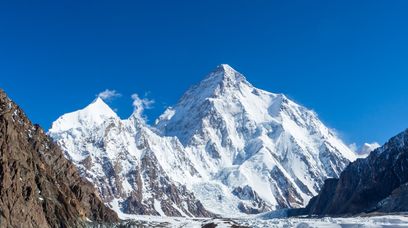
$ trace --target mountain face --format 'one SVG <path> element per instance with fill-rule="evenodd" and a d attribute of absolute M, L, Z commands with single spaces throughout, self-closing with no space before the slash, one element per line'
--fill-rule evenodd
<path fill-rule="evenodd" d="M 0 89 L 0 194 L 0 227 L 85 227 L 89 221 L 102 222 L 114 222 L 118 221 L 117 215 L 103 204 L 92 185 L 81 179 L 74 165 L 66 159 L 61 151 L 44 132 L 38 125 L 33 125 L 18 106 L 8 98 L 4 92 Z"/>
<path fill-rule="evenodd" d="M 256 213 L 273 209 L 293 207 L 300 207 L 308 202 L 311 197 L 317 194 L 326 178 L 337 177 L 350 161 L 355 159 L 355 154 L 337 138 L 335 134 L 320 121 L 315 113 L 293 102 L 283 95 L 260 90 L 251 85 L 244 76 L 227 65 L 221 65 L 197 85 L 188 90 L 174 107 L 167 110 L 157 121 L 156 128 L 165 136 L 175 136 L 180 140 L 193 164 L 205 181 L 196 184 L 193 188 L 196 195 L 208 208 L 216 208 L 220 213 L 224 209 L 218 207 L 237 208 L 244 213 Z M 219 195 L 218 199 L 210 198 L 206 195 Z"/>
<path fill-rule="evenodd" d="M 315 113 L 293 102 L 281 94 L 270 93 L 256 88 L 247 81 L 245 77 L 227 65 L 221 65 L 201 82 L 187 91 L 173 108 L 166 110 L 153 127 L 147 125 L 136 114 L 122 121 L 100 98 L 82 110 L 64 115 L 54 122 L 49 133 L 65 151 L 65 155 L 76 164 L 83 175 L 96 186 L 105 200 L 120 213 L 157 214 L 192 216 L 205 216 L 214 213 L 226 216 L 258 213 L 274 209 L 305 206 L 311 197 L 318 193 L 325 179 L 331 177 L 338 177 L 340 173 L 355 157 L 354 153 L 337 138 L 335 134 L 320 121 Z"/>
<path fill-rule="evenodd" d="M 101 98 L 97 98 L 93 103 L 81 110 L 64 115 L 54 122 L 49 133 L 62 147 L 66 155 L 78 168 L 83 176 L 94 184 L 105 201 L 120 214 L 136 214 L 182 216 L 212 216 L 185 186 L 176 181 L 180 179 L 191 179 L 196 172 L 184 153 L 183 147 L 176 138 L 159 137 L 148 127 L 136 112 L 129 118 L 122 121 Z"/>
<path fill-rule="evenodd" d="M 306 209 L 302 211 L 303 214 L 324 215 L 351 215 L 360 213 L 379 212 L 399 212 L 408 210 L 408 171 L 408 133 L 408 129 L 388 141 L 385 145 L 375 150 L 365 159 L 358 159 L 347 167 L 341 174 L 339 179 L 330 179 L 326 181 L 319 195 L 312 199 Z"/>

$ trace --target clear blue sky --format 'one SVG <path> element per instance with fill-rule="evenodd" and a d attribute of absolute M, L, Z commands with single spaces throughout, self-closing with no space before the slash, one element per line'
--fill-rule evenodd
<path fill-rule="evenodd" d="M 220 63 L 227 63 L 246 75 L 248 80 L 257 87 L 273 92 L 284 93 L 296 101 L 316 111 L 327 125 L 338 130 L 347 143 L 356 142 L 376 141 L 383 142 L 408 126 L 408 1 L 265 1 L 111 1 L 97 0 L 21 1 L 0 1 L 0 85 L 26 112 L 33 121 L 48 129 L 52 121 L 64 113 L 84 107 L 93 100 L 98 92 L 107 89 L 114 89 L 121 93 L 122 97 L 111 102 L 111 106 L 118 109 L 119 115 L 125 118 L 132 113 L 130 94 L 135 93 L 143 94 L 149 91 L 149 97 L 156 101 L 154 109 L 147 111 L 148 118 L 153 121 L 163 110 L 165 106 L 174 104 L 187 88 L 197 82 Z"/>

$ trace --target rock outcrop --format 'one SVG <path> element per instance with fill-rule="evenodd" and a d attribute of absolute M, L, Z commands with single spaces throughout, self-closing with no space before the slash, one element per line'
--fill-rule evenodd
<path fill-rule="evenodd" d="M 104 222 L 109 223 L 118 221 L 117 214 L 104 205 L 98 196 L 93 186 L 81 178 L 76 169 L 64 156 L 59 148 L 44 132 L 38 125 L 32 124 L 19 107 L 7 97 L 4 91 L 0 89 L 0 227 L 83 227 L 92 222 Z"/>
<path fill-rule="evenodd" d="M 349 165 L 341 174 L 339 179 L 330 179 L 326 180 L 320 194 L 312 199 L 307 207 L 300 214 L 319 215 L 353 215 L 361 213 L 382 212 L 400 212 L 408 210 L 408 130 L 406 130 L 388 141 L 385 145 L 375 150 L 365 159 L 359 159 Z"/>

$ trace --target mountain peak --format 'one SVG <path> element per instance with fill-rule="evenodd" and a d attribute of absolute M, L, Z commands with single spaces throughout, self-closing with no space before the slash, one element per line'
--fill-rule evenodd
<path fill-rule="evenodd" d="M 55 121 L 52 125 L 50 132 L 56 132 L 65 131 L 80 126 L 84 123 L 95 125 L 98 125 L 102 123 L 107 119 L 112 118 L 118 118 L 117 114 L 98 96 L 93 102 L 84 108 L 80 110 L 73 112 L 65 114 Z"/>
<path fill-rule="evenodd" d="M 242 74 L 237 71 L 227 64 L 220 64 L 212 71 L 201 81 L 197 84 L 193 86 L 185 92 L 179 101 L 179 106 L 183 106 L 187 109 L 192 108 L 189 106 L 200 106 L 204 103 L 206 103 L 209 98 L 213 98 L 218 97 L 218 98 L 225 97 L 225 94 L 233 94 L 240 91 L 243 87 L 251 88 L 249 90 L 253 90 L 253 87 L 246 79 Z"/>
<path fill-rule="evenodd" d="M 246 79 L 242 74 L 237 71 L 227 64 L 219 65 L 212 71 L 200 82 L 188 90 L 184 95 L 181 100 L 189 99 L 190 98 L 194 100 L 204 100 L 210 97 L 215 97 L 227 91 L 238 91 L 241 86 L 244 85 L 251 87 L 253 87 Z"/>
<path fill-rule="evenodd" d="M 92 103 L 105 103 L 101 97 L 99 96 L 95 99 L 94 100 Z"/>
<path fill-rule="evenodd" d="M 244 82 L 249 84 L 244 76 L 229 65 L 227 64 L 221 64 L 216 67 L 216 69 L 211 72 L 204 80 L 205 82 L 210 81 L 214 83 L 220 83 L 224 82 L 224 84 L 227 83 L 234 83 Z"/>
<path fill-rule="evenodd" d="M 87 118 L 89 117 L 93 119 L 97 122 L 99 122 L 99 119 L 104 120 L 102 119 L 109 118 L 113 118 L 117 117 L 117 115 L 110 107 L 110 106 L 105 103 L 102 98 L 98 97 L 94 100 L 94 101 L 83 109 L 78 111 L 81 117 L 82 116 Z"/>
<path fill-rule="evenodd" d="M 230 66 L 231 65 L 225 64 L 221 64 L 217 66 L 217 69 L 219 69 L 223 71 L 235 71 L 235 72 L 237 71 Z"/>
<path fill-rule="evenodd" d="M 116 113 L 111 109 L 109 105 L 107 105 L 103 99 L 99 97 L 97 97 L 94 101 L 83 109 L 84 110 L 94 111 L 95 112 L 101 114 L 105 114 L 111 116 L 116 116 Z"/>

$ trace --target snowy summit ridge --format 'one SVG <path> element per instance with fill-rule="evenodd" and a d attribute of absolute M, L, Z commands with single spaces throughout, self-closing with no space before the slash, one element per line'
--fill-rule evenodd
<path fill-rule="evenodd" d="M 175 106 L 165 111 L 151 128 L 142 121 L 122 120 L 109 108 L 102 104 L 100 99 L 82 110 L 64 115 L 54 122 L 49 133 L 62 147 L 68 157 L 74 160 L 84 176 L 96 185 L 105 201 L 122 213 L 157 214 L 192 216 L 208 215 L 208 211 L 226 216 L 236 216 L 242 213 L 258 213 L 275 209 L 305 206 L 311 197 L 317 194 L 326 178 L 337 177 L 350 161 L 355 160 L 355 154 L 328 128 L 319 120 L 315 113 L 295 103 L 282 94 L 275 94 L 256 88 L 241 74 L 226 64 L 222 64 L 196 85 L 192 87 L 183 95 Z"/>
<path fill-rule="evenodd" d="M 198 191 L 195 191 L 197 197 L 211 208 L 216 208 L 218 213 L 225 213 L 225 204 L 230 206 L 227 210 L 238 208 L 239 212 L 252 213 L 273 209 L 304 206 L 313 195 L 317 194 L 324 180 L 329 177 L 337 177 L 349 162 L 355 159 L 355 154 L 337 138 L 335 134 L 318 119 L 315 113 L 295 103 L 282 94 L 275 94 L 254 87 L 243 75 L 227 65 L 220 65 L 203 80 L 184 94 L 176 106 L 166 111 L 156 124 L 162 135 L 177 137 L 186 148 L 186 152 L 199 172 L 207 181 L 196 185 L 193 189 L 211 189 L 213 195 L 220 195 L 218 204 Z M 231 205 L 233 201 L 237 206 Z"/>
<path fill-rule="evenodd" d="M 119 118 L 115 112 L 98 96 L 93 102 L 83 109 L 79 111 L 65 114 L 52 124 L 51 130 L 61 132 L 59 131 L 64 131 L 69 129 L 83 126 L 83 124 L 100 124 L 107 119 L 112 118 Z"/>
<path fill-rule="evenodd" d="M 250 83 L 246 80 L 245 76 L 238 72 L 230 66 L 227 64 L 221 64 L 210 74 L 205 78 L 203 82 L 206 81 L 213 81 L 216 85 L 216 83 L 220 83 L 222 82 L 227 83 L 228 81 L 237 83 L 238 82 L 245 81 L 246 83 Z"/>

